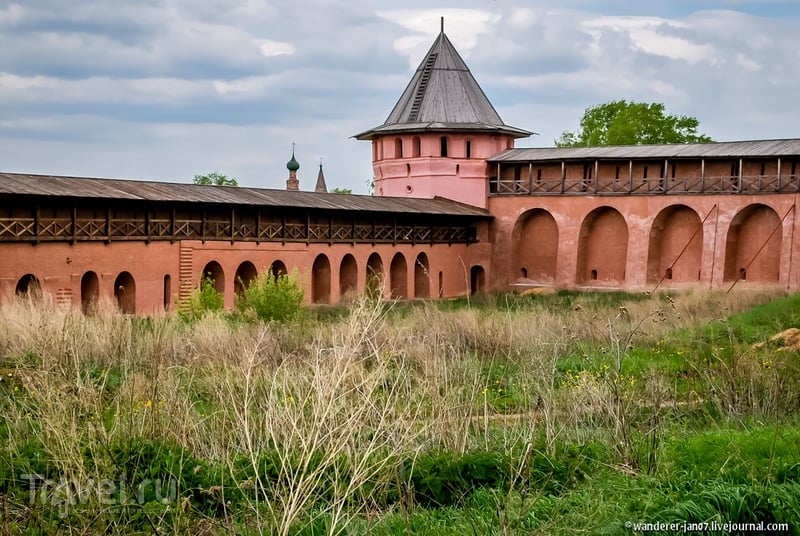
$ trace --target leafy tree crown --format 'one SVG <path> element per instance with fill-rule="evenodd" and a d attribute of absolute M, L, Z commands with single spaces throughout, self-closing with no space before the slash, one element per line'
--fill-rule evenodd
<path fill-rule="evenodd" d="M 236 178 L 226 176 L 226 175 L 217 172 L 213 172 L 205 175 L 195 175 L 193 181 L 194 184 L 201 185 L 224 186 L 238 186 L 238 182 Z"/>
<path fill-rule="evenodd" d="M 557 147 L 569 147 L 621 145 L 703 143 L 712 141 L 710 137 L 698 133 L 699 122 L 695 117 L 666 114 L 664 103 L 651 103 L 629 102 L 624 99 L 590 107 L 586 109 L 576 132 L 564 131 L 559 139 L 554 140 Z"/>

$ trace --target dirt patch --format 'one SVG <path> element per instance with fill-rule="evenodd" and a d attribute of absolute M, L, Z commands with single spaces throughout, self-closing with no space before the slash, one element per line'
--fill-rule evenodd
<path fill-rule="evenodd" d="M 781 343 L 780 347 L 776 350 L 781 351 L 796 351 L 800 350 L 800 329 L 796 328 L 790 328 L 772 336 L 769 340 L 770 343 Z M 768 344 L 763 342 L 754 345 L 754 348 L 759 349 L 764 347 Z"/>
<path fill-rule="evenodd" d="M 551 295 L 556 293 L 558 291 L 552 287 L 537 287 L 535 288 L 530 288 L 525 290 L 520 293 L 524 296 L 533 295 Z"/>

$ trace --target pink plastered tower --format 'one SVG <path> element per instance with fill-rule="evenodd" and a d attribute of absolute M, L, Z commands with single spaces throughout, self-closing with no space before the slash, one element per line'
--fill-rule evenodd
<path fill-rule="evenodd" d="M 444 32 L 443 22 L 442 30 L 414 74 L 410 82 L 384 124 L 357 135 L 356 139 L 373 141 L 373 168 L 375 176 L 375 195 L 424 198 L 443 197 L 483 208 L 487 208 L 488 188 L 486 160 L 493 155 L 513 147 L 515 139 L 530 136 L 530 132 L 505 125 Z"/>

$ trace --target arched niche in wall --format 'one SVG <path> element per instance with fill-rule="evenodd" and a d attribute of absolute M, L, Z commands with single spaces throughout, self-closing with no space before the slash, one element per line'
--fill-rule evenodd
<path fill-rule="evenodd" d="M 407 282 L 407 264 L 403 253 L 396 253 L 391 262 L 390 269 L 390 294 L 393 299 L 406 299 L 408 295 Z"/>
<path fill-rule="evenodd" d="M 203 269 L 201 273 L 201 280 L 209 280 L 213 282 L 213 286 L 216 291 L 221 294 L 224 294 L 225 286 L 225 278 L 223 269 L 217 261 L 209 261 Z"/>
<path fill-rule="evenodd" d="M 628 229 L 625 219 L 616 209 L 609 207 L 599 207 L 587 215 L 582 223 L 579 237 L 577 270 L 576 279 L 578 283 L 585 283 L 615 286 L 623 283 L 625 279 L 625 268 L 627 260 L 628 236 Z"/>
<path fill-rule="evenodd" d="M 357 291 L 358 269 L 354 255 L 347 253 L 342 259 L 339 272 L 340 286 L 340 295 L 341 299 L 347 299 L 353 297 Z"/>
<path fill-rule="evenodd" d="M 114 295 L 117 306 L 123 314 L 136 314 L 136 287 L 134 277 L 128 272 L 123 270 L 116 278 L 114 284 Z"/>
<path fill-rule="evenodd" d="M 419 298 L 426 299 L 430 298 L 430 282 L 429 263 L 427 255 L 423 252 L 420 252 L 416 258 L 414 266 L 414 297 Z"/>
<path fill-rule="evenodd" d="M 234 290 L 236 295 L 239 296 L 243 294 L 245 289 L 257 278 L 258 274 L 255 265 L 249 261 L 243 261 L 237 268 L 234 280 Z"/>
<path fill-rule="evenodd" d="M 282 275 L 287 275 L 288 273 L 286 265 L 280 260 L 274 260 L 270 266 L 270 269 L 274 278 L 278 279 L 277 278 Z"/>
<path fill-rule="evenodd" d="M 696 282 L 700 280 L 702 261 L 703 239 L 702 221 L 696 211 L 685 205 L 673 205 L 663 209 L 655 218 L 652 224 L 649 241 L 647 282 L 653 284 L 661 281 L 670 282 Z"/>
<path fill-rule="evenodd" d="M 329 259 L 323 254 L 319 254 L 314 261 L 312 268 L 312 299 L 313 303 L 324 304 L 330 303 L 331 295 L 331 267 Z"/>
<path fill-rule="evenodd" d="M 15 289 L 16 295 L 20 296 L 41 297 L 41 286 L 37 277 L 32 274 L 26 274 L 18 280 Z"/>
<path fill-rule="evenodd" d="M 779 278 L 782 241 L 782 230 L 779 215 L 770 207 L 763 204 L 753 204 L 742 209 L 733 219 L 729 228 L 726 241 L 724 276 L 725 281 L 743 280 L 761 282 L 778 282 Z"/>
<path fill-rule="evenodd" d="M 512 238 L 514 255 L 513 276 L 525 278 L 541 284 L 553 284 L 556 278 L 559 232 L 557 223 L 553 216 L 546 210 L 538 208 L 525 212 L 518 218 L 513 231 Z"/>
<path fill-rule="evenodd" d="M 485 271 L 483 267 L 479 265 L 473 265 L 470 270 L 470 294 L 474 295 L 482 293 L 485 291 Z"/>
<path fill-rule="evenodd" d="M 80 292 L 81 308 L 85 315 L 94 311 L 99 300 L 99 279 L 97 274 L 93 271 L 88 271 L 81 277 L 81 288 Z"/>
<path fill-rule="evenodd" d="M 385 278 L 382 259 L 378 253 L 372 253 L 368 258 L 366 266 L 366 280 L 365 287 L 367 291 L 381 297 Z"/>

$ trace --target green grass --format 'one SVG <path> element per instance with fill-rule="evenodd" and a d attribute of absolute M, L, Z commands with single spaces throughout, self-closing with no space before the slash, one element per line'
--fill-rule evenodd
<path fill-rule="evenodd" d="M 800 356 L 773 345 L 753 347 L 779 331 L 800 325 L 800 295 L 787 296 L 721 320 L 722 307 L 688 327 L 675 319 L 679 296 L 561 292 L 550 295 L 501 295 L 436 302 L 381 304 L 379 327 L 355 307 L 314 307 L 300 323 L 264 324 L 215 312 L 189 323 L 166 319 L 113 318 L 103 325 L 95 346 L 60 345 L 59 341 L 91 339 L 73 319 L 53 328 L 54 342 L 32 341 L 0 357 L 0 370 L 9 378 L 0 385 L 0 497 L 12 514 L 0 520 L 0 533 L 49 534 L 59 530 L 89 533 L 142 534 L 160 531 L 184 534 L 271 533 L 282 508 L 275 495 L 291 492 L 294 474 L 319 471 L 286 534 L 364 534 L 501 535 L 634 534 L 626 522 L 787 522 L 793 535 L 800 530 Z M 49 501 L 30 509 L 22 472 L 35 472 L 56 480 L 68 471 L 85 475 L 123 475 L 128 482 L 168 476 L 178 480 L 179 500 L 166 506 L 149 490 L 143 504 L 113 512 L 93 503 L 62 518 Z M 398 400 L 414 400 L 419 410 L 380 430 L 378 422 L 355 423 L 341 451 L 330 450 L 337 442 L 282 444 L 259 415 L 296 415 L 295 426 L 316 422 L 303 439 L 325 432 L 359 406 L 379 407 L 395 389 L 407 389 Z M 314 421 L 312 398 L 325 386 L 278 374 L 280 362 L 297 365 L 290 371 L 306 374 L 344 361 L 354 354 L 363 368 L 345 371 L 342 389 L 324 403 L 334 420 Z M 353 481 L 359 448 L 382 435 L 392 439 L 368 457 L 376 472 L 362 478 L 342 506 L 348 514 L 335 519 L 330 506 L 341 483 Z M 394 428 L 405 418 L 421 431 L 419 442 L 392 454 Z M 390 363 L 375 384 L 363 383 L 384 362 Z M 241 435 L 245 422 L 235 416 L 250 415 L 253 435 Z M 34 396 L 30 385 L 44 386 L 49 392 Z M 259 441 L 255 448 L 241 438 Z"/>

